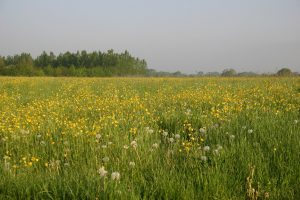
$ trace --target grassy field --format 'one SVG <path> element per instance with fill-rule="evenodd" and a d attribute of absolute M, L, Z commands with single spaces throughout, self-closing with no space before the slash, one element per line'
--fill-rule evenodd
<path fill-rule="evenodd" d="M 300 112 L 300 78 L 294 78 L 7 78 L 1 77 L 0 85 L 0 199 L 227 199 L 300 199 Z"/>

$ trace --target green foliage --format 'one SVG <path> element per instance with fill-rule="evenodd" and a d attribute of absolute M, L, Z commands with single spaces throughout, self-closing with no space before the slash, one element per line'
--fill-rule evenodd
<path fill-rule="evenodd" d="M 145 75 L 147 71 L 147 64 L 145 60 L 141 60 L 130 55 L 128 51 L 121 53 L 116 53 L 112 50 L 108 50 L 107 52 L 95 52 L 88 53 L 84 51 L 74 53 L 68 52 L 62 53 L 57 56 L 52 52 L 49 54 L 45 51 L 34 60 L 30 55 L 31 54 L 24 53 L 14 56 L 0 57 L 0 75 L 21 76 L 38 76 L 42 75 L 51 76 L 118 76 Z"/>
<path fill-rule="evenodd" d="M 288 68 L 284 68 L 280 69 L 277 73 L 278 76 L 292 76 L 293 75 L 292 71 Z"/>
<path fill-rule="evenodd" d="M 238 75 L 237 74 L 237 72 L 233 69 L 227 69 L 223 70 L 223 71 L 221 75 L 222 76 L 229 77 Z"/>

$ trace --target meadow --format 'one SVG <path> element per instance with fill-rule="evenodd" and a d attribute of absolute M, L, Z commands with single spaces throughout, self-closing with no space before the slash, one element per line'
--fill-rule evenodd
<path fill-rule="evenodd" d="M 257 77 L 251 78 L 50 78 L 0 77 L 0 199 L 226 199 L 300 199 L 300 78 Z"/>

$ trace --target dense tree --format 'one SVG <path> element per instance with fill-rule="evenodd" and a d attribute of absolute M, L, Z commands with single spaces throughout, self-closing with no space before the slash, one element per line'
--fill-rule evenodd
<path fill-rule="evenodd" d="M 3 57 L 0 58 L 0 65 L 7 66 L 7 70 L 0 70 L 0 74 L 5 75 L 40 75 L 44 74 L 48 76 L 113 76 L 136 75 L 145 75 L 147 71 L 147 64 L 145 60 L 141 60 L 130 55 L 128 51 L 121 53 L 115 53 L 112 49 L 105 52 L 96 51 L 89 53 L 85 50 L 74 53 L 69 52 L 61 53 L 57 56 L 52 52 L 49 54 L 45 51 L 34 60 L 29 54 L 23 53 L 19 55 Z"/>
<path fill-rule="evenodd" d="M 222 76 L 231 77 L 232 76 L 236 76 L 237 74 L 237 72 L 233 69 L 227 69 L 223 70 L 223 71 L 221 75 Z"/>
<path fill-rule="evenodd" d="M 198 71 L 200 72 L 197 72 L 196 76 L 204 76 L 204 72 L 202 71 Z"/>
<path fill-rule="evenodd" d="M 288 68 L 284 68 L 280 69 L 277 73 L 278 76 L 292 76 L 293 75 L 292 71 Z"/>

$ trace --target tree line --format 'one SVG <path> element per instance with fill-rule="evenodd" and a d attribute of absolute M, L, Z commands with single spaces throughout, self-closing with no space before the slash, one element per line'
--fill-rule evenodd
<path fill-rule="evenodd" d="M 296 72 L 292 72 L 292 70 L 288 68 L 284 67 L 286 68 L 282 68 L 275 73 L 277 74 L 259 74 L 252 72 L 241 72 L 239 73 L 235 70 L 231 68 L 223 70 L 223 72 L 219 75 L 226 77 L 243 76 L 249 76 L 247 77 L 256 76 L 289 76 L 295 76 L 300 75 Z"/>
<path fill-rule="evenodd" d="M 42 54 L 34 58 L 28 53 L 23 53 L 12 56 L 0 56 L 0 75 L 13 76 L 114 76 L 145 75 L 147 72 L 147 64 L 145 60 L 132 56 L 127 50 L 121 53 L 115 53 L 113 49 L 106 52 L 96 51 L 88 53 L 87 51 L 83 50 L 75 53 L 67 52 L 56 55 L 52 52 L 48 53 L 44 51 Z"/>
<path fill-rule="evenodd" d="M 250 72 L 238 72 L 234 69 L 230 68 L 226 68 L 228 69 L 225 69 L 221 72 L 216 72 L 218 71 L 204 73 L 203 71 L 200 71 L 193 74 L 186 74 L 179 71 L 173 72 L 155 71 L 157 70 L 152 69 L 148 69 L 147 72 L 146 76 L 155 77 L 248 77 L 267 76 L 286 76 L 290 77 L 291 76 L 299 76 L 300 74 L 297 72 L 293 72 L 288 68 L 283 68 L 279 70 L 275 73 L 263 73 L 261 74 L 249 71 Z"/>
<path fill-rule="evenodd" d="M 147 68 L 147 63 L 145 60 L 134 57 L 127 51 L 120 53 L 116 53 L 111 49 L 106 52 L 96 51 L 88 53 L 86 50 L 78 51 L 75 53 L 67 52 L 56 55 L 52 52 L 48 53 L 44 51 L 42 54 L 34 58 L 28 53 L 23 53 L 12 56 L 0 56 L 0 75 L 9 76 L 84 76 L 95 77 L 124 76 L 137 76 L 160 77 L 191 77 L 208 76 L 241 77 L 264 76 L 298 76 L 298 72 L 293 72 L 288 68 L 282 68 L 275 74 L 259 74 L 252 72 L 238 72 L 231 68 L 225 69 L 221 72 L 209 72 L 205 73 L 201 71 L 194 74 L 185 74 L 179 71 L 173 72 L 156 71 L 156 70 Z"/>

